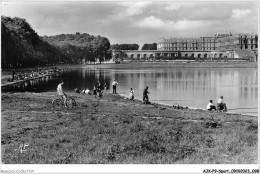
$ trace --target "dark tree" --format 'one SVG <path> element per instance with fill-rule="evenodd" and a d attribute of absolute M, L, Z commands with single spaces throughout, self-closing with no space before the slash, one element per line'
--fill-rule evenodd
<path fill-rule="evenodd" d="M 118 50 L 138 50 L 139 49 L 139 45 L 137 44 L 114 44 L 116 45 L 111 45 L 111 49 Z"/>
<path fill-rule="evenodd" d="M 154 44 L 144 44 L 142 48 L 142 50 L 157 50 L 157 43 L 152 43 Z"/>
<path fill-rule="evenodd" d="M 104 62 L 104 58 L 108 58 L 107 53 L 107 52 L 110 48 L 110 43 L 108 39 L 104 37 L 100 36 L 93 36 L 85 33 L 81 34 L 78 31 L 75 35 L 73 34 L 65 34 L 53 36 L 44 36 L 43 39 L 52 45 L 54 45 L 60 48 L 64 54 L 68 56 L 70 61 L 68 62 L 71 63 L 82 63 L 83 59 L 94 62 L 98 59 L 99 59 L 101 63 L 102 59 Z"/>
<path fill-rule="evenodd" d="M 25 19 L 17 18 L 18 17 L 13 18 L 1 16 L 1 27 L 2 25 L 1 34 L 2 39 L 1 52 L 1 63 L 2 68 L 6 68 L 25 67 L 50 64 L 55 64 L 59 63 L 59 57 L 63 57 L 60 50 L 53 46 L 42 40 L 38 35 L 31 27 L 29 23 L 27 23 Z"/>
<path fill-rule="evenodd" d="M 2 68 L 20 67 L 24 67 L 42 65 L 46 65 L 64 63 L 76 64 L 81 63 L 84 58 L 87 61 L 94 61 L 99 58 L 100 63 L 106 59 L 111 58 L 110 43 L 108 39 L 104 37 L 100 36 L 95 36 L 84 33 L 82 34 L 78 32 L 75 34 L 64 34 L 53 36 L 46 36 L 40 37 L 32 28 L 29 23 L 27 23 L 25 19 L 18 18 L 14 18 L 6 17 L 2 16 L 1 21 L 2 28 L 1 29 L 1 36 L 2 40 L 1 51 L 1 56 Z"/>

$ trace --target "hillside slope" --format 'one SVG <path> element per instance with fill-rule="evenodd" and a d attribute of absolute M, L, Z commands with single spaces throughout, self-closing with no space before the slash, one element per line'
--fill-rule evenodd
<path fill-rule="evenodd" d="M 54 64 L 58 63 L 60 58 L 64 57 L 59 49 L 42 40 L 36 32 L 32 28 L 28 22 L 24 19 L 19 18 L 15 17 L 15 18 L 6 17 L 2 16 L 1 19 L 1 26 L 2 24 L 1 33 L 2 44 L 1 47 L 2 51 L 1 54 L 2 68 L 21 67 L 28 67 L 33 66 L 50 64 Z"/>

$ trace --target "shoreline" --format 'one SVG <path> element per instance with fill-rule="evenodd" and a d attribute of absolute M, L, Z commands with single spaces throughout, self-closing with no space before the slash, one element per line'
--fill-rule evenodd
<path fill-rule="evenodd" d="M 197 111 L 195 110 L 199 111 L 197 110 L 208 112 L 222 113 L 222 112 L 212 111 L 207 111 L 207 109 L 192 107 L 187 106 L 183 106 L 177 105 L 182 109 L 187 109 Z M 168 107 L 172 107 L 173 109 L 173 105 L 165 103 L 159 102 L 151 102 L 152 105 L 159 105 Z M 223 112 L 223 113 L 230 114 L 232 115 L 237 114 L 248 117 L 257 117 L 258 119 L 258 115 L 253 115 L 247 114 L 237 113 Z M 119 97 L 120 96 L 124 99 L 131 101 L 128 97 L 129 96 L 123 93 L 118 93 Z M 135 97 L 134 100 L 141 102 L 143 101 L 140 99 Z"/>
<path fill-rule="evenodd" d="M 102 69 L 126 69 L 153 68 L 258 68 L 258 62 L 188 62 L 183 62 L 174 61 L 170 62 L 128 62 L 117 64 L 91 64 L 91 66 L 87 65 L 81 65 L 80 69 L 81 68 Z"/>
<path fill-rule="evenodd" d="M 36 77 L 28 78 L 23 80 L 19 80 L 7 83 L 2 84 L 1 82 L 1 87 L 7 87 L 5 86 L 15 85 L 20 83 L 24 83 L 24 82 L 37 79 L 46 77 L 51 75 L 53 74 L 48 74 L 44 75 Z"/>
<path fill-rule="evenodd" d="M 66 69 L 62 68 L 64 69 L 60 69 L 57 71 L 52 71 L 42 75 L 38 75 L 34 77 L 26 77 L 22 80 L 16 80 L 12 82 L 7 81 L 6 79 L 11 78 L 11 75 L 7 76 L 9 75 L 5 75 L 3 78 L 2 72 L 1 75 L 2 75 L 1 78 L 1 87 L 4 87 L 18 84 L 23 83 L 27 81 L 34 80 L 47 77 L 48 76 L 54 75 L 54 74 L 66 71 L 67 70 L 69 69 Z"/>

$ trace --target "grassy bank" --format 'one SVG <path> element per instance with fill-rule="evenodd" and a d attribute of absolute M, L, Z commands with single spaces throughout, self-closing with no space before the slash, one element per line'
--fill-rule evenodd
<path fill-rule="evenodd" d="M 237 114 L 233 114 L 210 112 L 198 110 L 180 109 L 159 105 L 145 105 L 138 101 L 132 102 L 128 101 L 117 95 L 107 94 L 100 100 L 91 95 L 84 95 L 69 93 L 74 96 L 78 104 L 75 109 L 70 109 L 54 110 L 51 105 L 51 100 L 55 97 L 55 93 L 2 93 L 1 127 L 2 135 L 1 143 L 2 145 L 2 162 L 6 164 L 42 164 L 54 164 L 63 163 L 73 164 L 128 163 L 140 163 L 144 164 L 151 163 L 162 164 L 166 163 L 197 164 L 228 164 L 257 163 L 258 137 L 258 128 L 257 117 L 243 116 Z M 20 144 L 24 144 L 28 143 L 27 151 L 21 153 L 17 150 Z"/>

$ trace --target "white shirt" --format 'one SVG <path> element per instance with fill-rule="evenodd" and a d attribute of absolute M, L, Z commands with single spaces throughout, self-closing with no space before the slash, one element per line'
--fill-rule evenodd
<path fill-rule="evenodd" d="M 59 95 L 63 95 L 63 91 L 62 86 L 60 83 L 57 88 L 57 91 Z"/>
<path fill-rule="evenodd" d="M 85 91 L 85 94 L 89 94 L 90 92 L 89 88 L 88 90 L 87 88 Z"/>
<path fill-rule="evenodd" d="M 221 98 L 219 98 L 217 102 L 218 103 L 224 103 L 223 99 Z"/>
<path fill-rule="evenodd" d="M 210 109 L 211 105 L 212 107 L 213 105 L 210 101 L 207 106 L 207 109 Z"/>
<path fill-rule="evenodd" d="M 118 85 L 119 84 L 115 81 L 113 81 L 112 84 L 114 86 Z"/>

